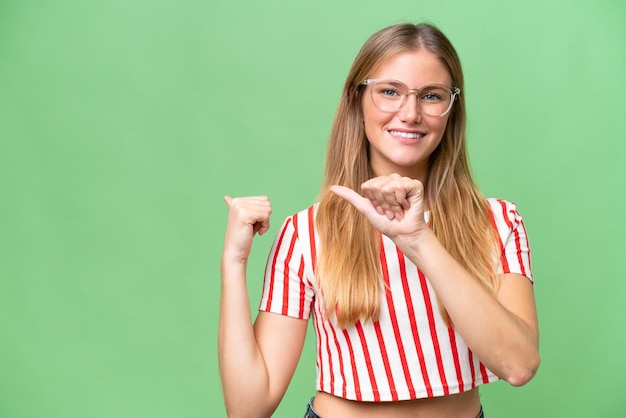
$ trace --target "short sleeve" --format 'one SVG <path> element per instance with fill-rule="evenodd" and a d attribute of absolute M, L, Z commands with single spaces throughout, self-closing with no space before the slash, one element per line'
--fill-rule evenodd
<path fill-rule="evenodd" d="M 530 248 L 526 229 L 523 222 L 522 217 L 518 212 L 515 204 L 504 200 L 494 199 L 488 199 L 491 211 L 493 223 L 498 235 L 501 255 L 501 271 L 503 274 L 510 273 L 516 273 L 524 276 L 534 283 L 531 266 Z"/>
<path fill-rule="evenodd" d="M 286 219 L 276 237 L 268 257 L 265 273 L 263 290 L 259 310 L 288 316 L 301 319 L 309 319 L 311 312 L 311 308 L 314 297 L 314 288 L 307 276 L 306 272 L 311 270 L 306 266 L 302 243 L 299 238 L 298 229 L 299 213 Z"/>

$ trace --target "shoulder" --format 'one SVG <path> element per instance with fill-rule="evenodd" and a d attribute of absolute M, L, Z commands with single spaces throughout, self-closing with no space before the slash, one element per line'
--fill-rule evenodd
<path fill-rule="evenodd" d="M 308 207 L 286 217 L 283 221 L 281 228 L 282 233 L 289 231 L 291 231 L 297 236 L 308 235 L 315 230 L 315 215 L 318 204 L 316 203 Z"/>
<path fill-rule="evenodd" d="M 490 211 L 490 215 L 495 226 L 498 230 L 507 229 L 511 231 L 517 228 L 518 225 L 522 223 L 522 217 L 518 211 L 516 203 L 502 199 L 496 198 L 488 198 L 487 201 L 488 207 Z"/>
<path fill-rule="evenodd" d="M 498 198 L 491 197 L 486 199 L 489 206 L 492 211 L 498 211 L 502 212 L 515 211 L 517 210 L 517 204 L 514 202 Z"/>
<path fill-rule="evenodd" d="M 502 273 L 517 273 L 527 277 L 530 281 L 534 283 L 532 272 L 530 257 L 530 246 L 526 230 L 520 214 L 515 203 L 500 199 L 487 199 L 490 210 L 490 214 L 493 225 L 500 242 L 499 243 L 502 255 L 501 260 Z"/>
<path fill-rule="evenodd" d="M 294 213 L 286 218 L 285 223 L 290 222 L 298 223 L 305 222 L 311 222 L 315 219 L 315 215 L 319 204 L 315 203 L 310 206 L 295 213 Z"/>

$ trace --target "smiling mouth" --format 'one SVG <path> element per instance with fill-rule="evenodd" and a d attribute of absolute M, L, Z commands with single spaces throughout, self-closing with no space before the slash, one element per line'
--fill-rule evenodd
<path fill-rule="evenodd" d="M 394 136 L 397 136 L 409 139 L 417 139 L 421 138 L 425 136 L 426 135 L 422 133 L 412 132 L 404 132 L 400 131 L 390 130 L 389 133 Z"/>

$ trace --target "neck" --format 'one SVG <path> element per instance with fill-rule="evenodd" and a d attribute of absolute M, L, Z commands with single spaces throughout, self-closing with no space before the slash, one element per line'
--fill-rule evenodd
<path fill-rule="evenodd" d="M 372 171 L 374 177 L 387 176 L 393 174 L 398 174 L 403 177 L 407 177 L 412 179 L 419 180 L 425 187 L 427 182 L 428 176 L 428 166 L 422 166 L 420 167 L 396 167 L 389 169 L 384 168 L 379 170 L 374 168 Z"/>

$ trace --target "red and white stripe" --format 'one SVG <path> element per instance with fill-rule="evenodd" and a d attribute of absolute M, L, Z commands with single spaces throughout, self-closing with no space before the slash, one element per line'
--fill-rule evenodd
<path fill-rule="evenodd" d="M 427 279 L 416 266 L 401 253 L 389 238 L 381 236 L 381 271 L 387 288 L 381 302 L 381 315 L 377 322 L 358 323 L 344 330 L 336 326 L 333 320 L 324 319 L 321 311 L 323 303 L 315 285 L 315 267 L 317 239 L 314 229 L 314 206 L 287 219 L 280 229 L 269 255 L 260 310 L 267 311 L 304 319 L 314 315 L 314 325 L 317 336 L 317 389 L 347 399 L 363 401 L 395 401 L 456 394 L 498 379 L 474 356 L 458 333 L 446 325 L 440 315 L 435 294 Z M 489 199 L 493 223 L 500 239 L 502 273 L 521 273 L 532 280 L 529 247 L 524 226 L 514 204 L 501 200 Z"/>

